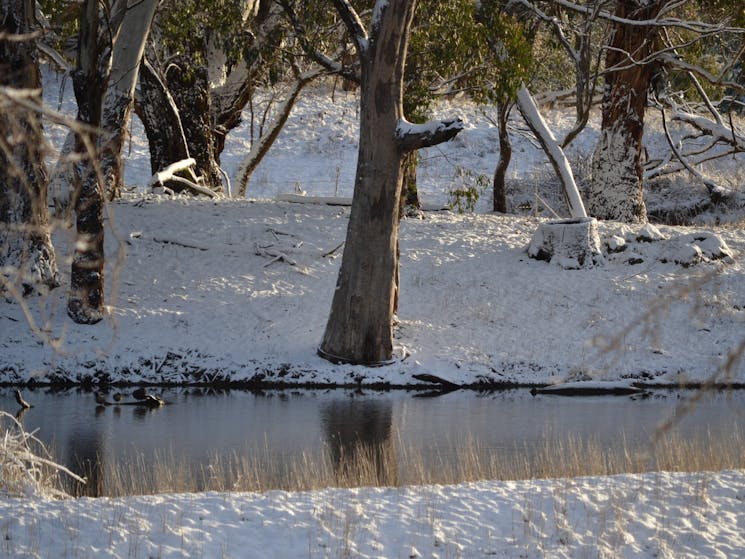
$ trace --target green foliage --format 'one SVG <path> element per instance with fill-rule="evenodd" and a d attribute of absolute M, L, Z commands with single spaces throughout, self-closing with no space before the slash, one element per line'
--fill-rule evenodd
<path fill-rule="evenodd" d="M 79 19 L 81 11 L 80 2 L 72 0 L 41 0 L 39 3 L 42 13 L 47 17 L 56 39 L 56 47 L 58 51 L 64 52 L 64 47 L 66 42 L 76 36 L 79 30 Z"/>
<path fill-rule="evenodd" d="M 532 66 L 532 55 L 519 23 L 501 11 L 498 2 L 491 2 L 479 8 L 470 0 L 455 0 L 449 3 L 437 0 L 421 0 L 412 31 L 405 75 L 406 83 L 404 106 L 407 117 L 413 122 L 423 122 L 427 117 L 439 87 L 445 82 L 448 90 L 465 91 L 479 102 L 500 102 L 514 97 L 520 84 L 528 75 Z"/>
<path fill-rule="evenodd" d="M 206 2 L 199 0 L 165 0 L 159 7 L 157 18 L 157 25 L 160 35 L 162 47 L 172 54 L 187 54 L 199 63 L 205 63 L 205 45 L 208 34 L 217 37 L 219 46 L 231 58 L 240 58 L 245 38 L 246 14 L 242 3 L 231 0 L 210 0 Z"/>
<path fill-rule="evenodd" d="M 467 213 L 471 213 L 475 211 L 476 204 L 482 194 L 491 186 L 491 182 L 488 176 L 482 174 L 478 174 L 471 170 L 457 165 L 455 172 L 455 180 L 456 186 L 448 190 L 448 206 L 452 209 L 456 210 L 459 214 Z"/>

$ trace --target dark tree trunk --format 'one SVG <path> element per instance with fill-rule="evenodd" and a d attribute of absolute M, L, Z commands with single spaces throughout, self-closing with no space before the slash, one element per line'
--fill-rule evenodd
<path fill-rule="evenodd" d="M 224 146 L 224 139 L 218 136 L 225 133 L 217 130 L 212 118 L 211 107 L 211 97 L 207 69 L 186 56 L 176 58 L 169 66 L 166 72 L 166 82 L 178 109 L 188 148 L 189 153 L 197 162 L 196 168 L 204 186 L 216 192 L 223 192 L 218 147 Z"/>
<path fill-rule="evenodd" d="M 156 70 L 147 59 L 143 58 L 140 68 L 140 93 L 136 100 L 135 109 L 144 126 L 148 141 L 150 153 L 151 172 L 154 174 L 166 168 L 173 163 L 189 158 L 190 154 L 181 122 L 178 109 L 168 89 Z"/>
<path fill-rule="evenodd" d="M 403 72 L 411 23 L 415 8 L 415 0 L 378 0 L 374 10 L 376 14 L 369 38 L 361 26 L 360 21 L 346 0 L 336 0 L 336 5 L 356 44 L 361 66 L 360 136 L 355 186 L 343 257 L 329 318 L 319 351 L 320 355 L 332 361 L 371 365 L 391 360 L 393 348 L 392 319 L 396 302 L 396 278 L 398 267 L 399 202 L 402 183 L 402 161 L 405 153 L 451 139 L 463 128 L 460 121 L 441 122 L 436 128 L 426 125 L 419 127 L 405 122 L 402 105 Z"/>
<path fill-rule="evenodd" d="M 58 286 L 58 272 L 48 224 L 47 198 L 48 178 L 44 163 L 42 122 L 40 112 L 16 106 L 0 107 L 0 137 L 6 149 L 0 149 L 0 270 L 10 284 L 21 288 L 24 295 Z M 0 84 L 6 87 L 21 89 L 41 89 L 35 40 L 6 40 L 0 39 Z M 0 4 L 0 33 L 10 35 L 23 35 L 35 31 L 35 2 L 31 0 L 3 0 Z M 0 293 L 6 288 L 0 281 Z M 34 100 L 41 105 L 41 98 Z"/>
<path fill-rule="evenodd" d="M 402 184 L 401 207 L 403 216 L 406 208 L 418 210 L 421 209 L 421 202 L 419 197 L 417 181 L 418 155 L 416 151 L 412 151 L 405 154 L 402 161 Z"/>
<path fill-rule="evenodd" d="M 655 49 L 657 28 L 618 23 L 616 27 L 606 58 L 606 80 L 603 99 L 601 135 L 593 155 L 592 170 L 592 181 L 588 195 L 589 212 L 593 217 L 628 222 L 646 222 L 646 210 L 643 197 L 642 141 L 647 94 L 653 70 L 652 63 L 634 63 L 645 60 Z M 635 20 L 655 19 L 663 2 L 643 2 L 639 0 L 618 0 L 616 14 L 620 18 Z"/>
<path fill-rule="evenodd" d="M 506 176 L 512 155 L 512 146 L 508 130 L 508 120 L 511 107 L 509 103 L 501 103 L 498 108 L 498 112 L 499 144 L 500 150 L 498 163 L 495 169 L 493 180 L 493 212 L 507 213 L 506 188 Z"/>
<path fill-rule="evenodd" d="M 67 310 L 71 319 L 78 324 L 95 324 L 104 317 L 104 235 L 103 220 L 104 196 L 103 185 L 95 164 L 97 139 L 89 135 L 76 134 L 76 150 L 79 160 L 75 165 L 75 180 L 74 205 L 76 216 L 76 241 L 71 267 L 71 283 Z M 100 27 L 98 1 L 86 0 L 82 8 L 79 42 L 78 64 L 72 78 L 78 107 L 78 120 L 82 123 L 96 127 L 100 126 L 103 97 L 108 76 L 103 68 L 109 67 L 105 60 L 110 54 L 110 48 L 105 45 Z"/>

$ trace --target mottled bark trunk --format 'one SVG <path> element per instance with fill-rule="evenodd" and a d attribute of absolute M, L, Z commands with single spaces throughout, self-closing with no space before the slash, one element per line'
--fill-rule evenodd
<path fill-rule="evenodd" d="M 75 179 L 74 206 L 76 218 L 76 241 L 71 267 L 71 282 L 67 308 L 68 314 L 73 321 L 80 324 L 93 324 L 100 321 L 104 314 L 104 231 L 103 224 L 104 190 L 96 159 L 98 155 L 96 151 L 97 138 L 87 135 L 77 134 L 75 151 L 79 160 L 75 165 Z M 103 35 L 99 26 L 98 4 L 96 0 L 86 0 L 82 8 L 77 69 L 73 74 L 73 82 L 78 108 L 78 120 L 82 123 L 96 127 L 100 125 L 104 90 L 108 75 L 105 70 L 108 47 L 104 46 Z"/>
<path fill-rule="evenodd" d="M 510 109 L 510 103 L 501 103 L 498 108 L 499 148 L 500 146 L 499 159 L 494 173 L 493 182 L 493 212 L 507 213 L 506 188 L 506 178 L 507 172 L 512 156 L 512 146 L 509 135 L 508 128 L 508 121 Z"/>
<path fill-rule="evenodd" d="M 343 257 L 329 318 L 319 351 L 320 355 L 332 361 L 371 365 L 391 360 L 393 348 L 392 318 L 396 304 L 396 290 L 398 265 L 399 200 L 402 186 L 402 160 L 405 153 L 445 141 L 455 136 L 462 128 L 460 121 L 441 122 L 438 126 L 426 125 L 418 126 L 405 122 L 402 105 L 403 72 L 411 23 L 415 8 L 415 0 L 377 0 L 375 7 L 371 32 L 368 38 L 359 20 L 346 0 L 336 0 L 336 6 L 355 40 L 361 64 L 360 136 L 355 186 Z"/>
<path fill-rule="evenodd" d="M 653 71 L 653 65 L 643 61 L 654 52 L 657 28 L 618 23 L 616 27 L 606 58 L 606 80 L 603 99 L 601 135 L 593 155 L 592 168 L 592 180 L 588 196 L 589 213 L 594 217 L 629 222 L 646 222 L 646 210 L 643 197 L 642 141 L 647 93 Z M 638 0 L 619 0 L 615 14 L 621 18 L 636 20 L 654 19 L 660 10 L 661 2 L 642 2 Z"/>
<path fill-rule="evenodd" d="M 384 7 L 365 50 L 360 53 L 361 67 L 360 133 L 354 194 L 342 262 L 328 322 L 319 352 L 324 357 L 335 362 L 347 362 L 372 365 L 391 360 L 393 348 L 392 320 L 395 303 L 395 281 L 398 263 L 399 200 L 402 182 L 401 165 L 403 154 L 396 140 L 397 125 L 403 116 L 401 97 L 403 63 L 414 6 L 413 0 L 395 0 Z"/>
<path fill-rule="evenodd" d="M 203 185 L 216 192 L 223 192 L 218 146 L 224 145 L 224 139 L 217 136 L 225 133 L 218 130 L 213 121 L 211 109 L 211 100 L 207 69 L 186 56 L 181 56 L 173 60 L 166 72 L 166 83 L 178 109 L 188 148 L 189 154 L 197 161 L 196 172 L 200 177 Z"/>
<path fill-rule="evenodd" d="M 148 140 L 150 154 L 151 172 L 154 174 L 165 169 L 173 163 L 188 159 L 190 155 L 178 109 L 169 91 L 157 71 L 144 57 L 140 69 L 140 82 L 139 94 L 136 100 L 135 109 L 140 119 L 143 123 Z M 184 188 L 175 183 L 167 183 L 166 186 L 177 192 Z M 197 177 L 188 177 L 194 181 Z"/>
<path fill-rule="evenodd" d="M 4 146 L 0 150 L 0 276 L 27 295 L 35 291 L 56 287 L 58 283 L 58 272 L 48 224 L 47 197 L 48 177 L 44 163 L 42 122 L 40 112 L 15 106 L 0 107 L 0 140 Z M 33 40 L 16 41 L 0 39 L 0 85 L 21 89 L 39 89 L 41 85 L 35 44 Z M 1 0 L 0 5 L 0 33 L 9 35 L 28 34 L 35 30 L 35 2 L 31 0 Z M 4 282 L 0 282 L 0 292 L 5 290 Z"/>

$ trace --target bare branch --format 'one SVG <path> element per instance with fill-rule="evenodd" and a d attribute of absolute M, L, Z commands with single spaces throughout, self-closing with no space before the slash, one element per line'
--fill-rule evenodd
<path fill-rule="evenodd" d="M 348 0 L 334 0 L 334 3 L 359 53 L 363 53 L 367 50 L 368 42 L 368 35 L 359 16 Z M 379 11 L 381 0 L 377 0 L 375 8 L 375 14 Z"/>

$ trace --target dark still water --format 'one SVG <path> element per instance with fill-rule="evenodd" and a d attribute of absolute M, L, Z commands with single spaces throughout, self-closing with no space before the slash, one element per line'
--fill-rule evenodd
<path fill-rule="evenodd" d="M 25 398 L 35 406 L 20 416 L 26 431 L 38 430 L 37 436 L 52 449 L 55 459 L 77 472 L 85 472 L 93 481 L 87 493 L 107 493 L 107 480 L 123 475 L 112 473 L 118 465 L 139 463 L 140 476 L 148 475 L 160 468 L 176 478 L 183 469 L 197 470 L 197 489 L 211 488 L 204 478 L 219 458 L 250 461 L 256 470 L 281 474 L 313 461 L 328 463 L 338 470 L 346 458 L 366 451 L 379 470 L 383 449 L 393 449 L 392 454 L 399 470 L 411 470 L 413 465 L 400 463 L 413 455 L 417 467 L 429 466 L 440 471 L 465 460 L 481 462 L 496 461 L 528 464 L 526 474 L 530 476 L 536 463 L 554 460 L 551 449 L 568 447 L 578 461 L 591 460 L 589 443 L 596 449 L 641 452 L 650 450 L 650 440 L 660 423 L 680 412 L 679 405 L 691 392 L 658 392 L 646 397 L 613 396 L 567 397 L 544 395 L 531 396 L 527 390 L 480 394 L 462 391 L 427 398 L 404 392 L 298 391 L 255 393 L 240 391 L 168 390 L 150 389 L 170 404 L 156 409 L 127 406 L 98 407 L 91 392 L 75 391 L 56 392 L 38 389 L 22 391 Z M 706 448 L 710 441 L 741 447 L 745 416 L 745 391 L 708 393 L 694 408 L 683 413 L 673 433 L 677 440 Z M 18 410 L 12 388 L 0 388 L 0 409 L 13 413 Z M 131 400 L 129 388 L 124 390 L 122 401 Z M 177 485 L 170 490 L 189 490 L 195 488 Z M 274 484 L 268 481 L 255 487 L 266 488 Z M 436 474 L 422 480 L 438 481 Z"/>

